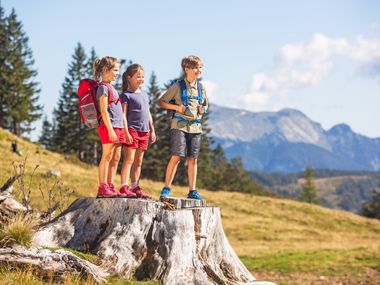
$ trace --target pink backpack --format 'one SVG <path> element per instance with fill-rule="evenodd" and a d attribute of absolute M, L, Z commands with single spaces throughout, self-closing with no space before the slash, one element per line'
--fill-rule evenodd
<path fill-rule="evenodd" d="M 78 89 L 79 105 L 79 111 L 82 124 L 83 123 L 90 128 L 94 128 L 98 127 L 101 121 L 101 115 L 96 96 L 98 86 L 103 85 L 107 87 L 109 91 L 108 102 L 108 106 L 114 101 L 118 100 L 114 100 L 113 97 L 112 89 L 109 83 L 101 82 L 96 81 L 91 79 L 81 79 Z"/>

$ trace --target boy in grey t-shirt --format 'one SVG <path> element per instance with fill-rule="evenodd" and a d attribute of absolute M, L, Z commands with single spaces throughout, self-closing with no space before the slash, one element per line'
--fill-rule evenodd
<path fill-rule="evenodd" d="M 203 64 L 200 58 L 196 56 L 189 56 L 182 59 L 181 65 L 185 73 L 185 77 L 183 81 L 172 85 L 160 99 L 158 103 L 163 108 L 175 111 L 170 130 L 171 153 L 171 157 L 166 170 L 165 185 L 160 194 L 160 198 L 168 198 L 171 194 L 170 187 L 174 178 L 178 165 L 182 157 L 187 157 L 189 188 L 188 198 L 201 200 L 203 199 L 196 189 L 197 165 L 197 160 L 200 149 L 202 127 L 201 124 L 201 117 L 207 111 L 208 103 L 206 93 L 203 87 L 198 81 L 202 71 Z M 182 92 L 181 85 L 186 88 L 187 98 L 186 97 L 187 104 L 182 103 Z M 173 99 L 175 104 L 170 103 Z"/>

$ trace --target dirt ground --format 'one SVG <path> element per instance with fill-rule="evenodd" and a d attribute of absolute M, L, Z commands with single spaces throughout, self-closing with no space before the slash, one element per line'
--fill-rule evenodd
<path fill-rule="evenodd" d="M 365 273 L 361 275 L 357 276 L 321 276 L 315 275 L 311 273 L 300 273 L 280 274 L 273 272 L 252 272 L 253 276 L 258 280 L 262 280 L 269 281 L 281 284 L 298 285 L 380 285 L 380 272 L 376 270 L 372 269 L 367 269 Z"/>

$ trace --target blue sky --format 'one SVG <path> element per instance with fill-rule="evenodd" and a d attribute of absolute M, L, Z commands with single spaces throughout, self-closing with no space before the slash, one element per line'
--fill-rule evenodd
<path fill-rule="evenodd" d="M 93 46 L 99 56 L 109 55 L 129 59 L 144 65 L 147 81 L 154 70 L 161 85 L 180 73 L 180 61 L 185 55 L 194 54 L 200 56 L 204 62 L 203 79 L 212 103 L 255 111 L 275 111 L 285 108 L 298 109 L 327 129 L 339 123 L 348 123 L 355 132 L 371 137 L 380 137 L 380 1 L 321 0 L 313 1 L 290 0 L 286 1 L 222 0 L 167 1 L 79 0 L 1 0 L 7 15 L 14 7 L 30 39 L 29 44 L 32 49 L 41 89 L 40 100 L 45 107 L 45 113 L 50 116 L 57 103 L 63 80 L 74 49 L 80 41 L 88 53 Z M 37 137 L 40 124 L 36 124 L 37 130 L 31 137 Z"/>

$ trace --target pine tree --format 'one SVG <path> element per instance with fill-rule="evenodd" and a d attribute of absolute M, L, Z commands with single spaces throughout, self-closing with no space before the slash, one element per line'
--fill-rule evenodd
<path fill-rule="evenodd" d="M 62 89 L 58 103 L 58 107 L 54 111 L 54 116 L 56 123 L 56 127 L 53 142 L 53 146 L 56 151 L 67 153 L 75 153 L 81 158 L 83 155 L 86 133 L 84 130 L 84 126 L 81 126 L 78 104 L 77 88 L 81 79 L 88 77 L 89 66 L 85 52 L 81 44 L 79 42 L 74 51 L 72 61 L 69 65 L 68 74 L 65 78 L 62 85 Z"/>
<path fill-rule="evenodd" d="M 157 139 L 155 143 L 151 145 L 145 155 L 144 162 L 144 166 L 142 170 L 143 176 L 151 179 L 156 180 L 163 181 L 165 176 L 166 165 L 170 156 L 170 143 L 169 128 L 168 124 L 166 120 L 166 111 L 158 106 L 157 103 L 161 94 L 161 91 L 158 85 L 157 78 L 154 72 L 152 72 L 149 82 L 148 90 L 148 94 L 150 97 L 150 110 L 152 117 Z"/>
<path fill-rule="evenodd" d="M 373 190 L 372 193 L 373 191 L 372 199 L 362 205 L 362 215 L 367 217 L 372 218 L 380 219 L 380 190 Z"/>
<path fill-rule="evenodd" d="M 314 172 L 312 168 L 309 167 L 305 169 L 305 182 L 300 193 L 299 200 L 304 202 L 316 204 L 320 204 L 320 200 L 318 196 L 314 181 Z"/>
<path fill-rule="evenodd" d="M 43 119 L 41 137 L 40 135 L 39 142 L 40 143 L 45 146 L 46 149 L 51 149 L 51 146 L 53 134 L 53 126 L 49 121 L 46 115 L 45 115 Z"/>
<path fill-rule="evenodd" d="M 8 92 L 9 88 L 8 81 L 9 76 L 10 78 L 11 71 L 7 63 L 8 49 L 7 51 L 8 41 L 7 34 L 6 19 L 4 15 L 4 9 L 0 4 L 0 95 L 1 93 L 0 100 L 0 127 L 5 128 L 9 128 L 10 122 L 8 107 L 8 103 L 10 99 L 10 96 Z"/>
<path fill-rule="evenodd" d="M 204 187 L 210 190 L 223 190 L 227 180 L 231 176 L 227 172 L 228 167 L 228 163 L 222 146 L 219 144 L 211 151 L 211 165 L 208 171 L 210 173 L 209 178 L 205 183 Z"/>
<path fill-rule="evenodd" d="M 212 129 L 208 125 L 208 121 L 210 112 L 203 114 L 202 121 L 202 132 L 200 152 L 198 163 L 198 183 L 197 183 L 199 187 L 207 187 L 213 183 L 214 178 L 213 176 L 214 174 L 212 170 L 212 151 L 211 147 L 213 140 L 210 134 Z M 210 102 L 209 105 L 210 107 Z"/>
<path fill-rule="evenodd" d="M 1 80 L 0 84 L 2 87 L 1 92 L 2 98 L 0 104 L 1 107 L 0 116 L 1 127 L 9 129 L 19 137 L 24 133 L 28 133 L 33 129 L 30 125 L 41 117 L 42 106 L 38 104 L 39 96 L 38 83 L 33 80 L 37 73 L 32 67 L 34 63 L 31 50 L 28 45 L 28 38 L 23 30 L 23 25 L 17 18 L 14 8 L 8 17 L 4 18 L 4 14 L 2 9 L 0 13 L 1 29 L 2 35 L 0 40 L 2 45 L 1 50 Z"/>

